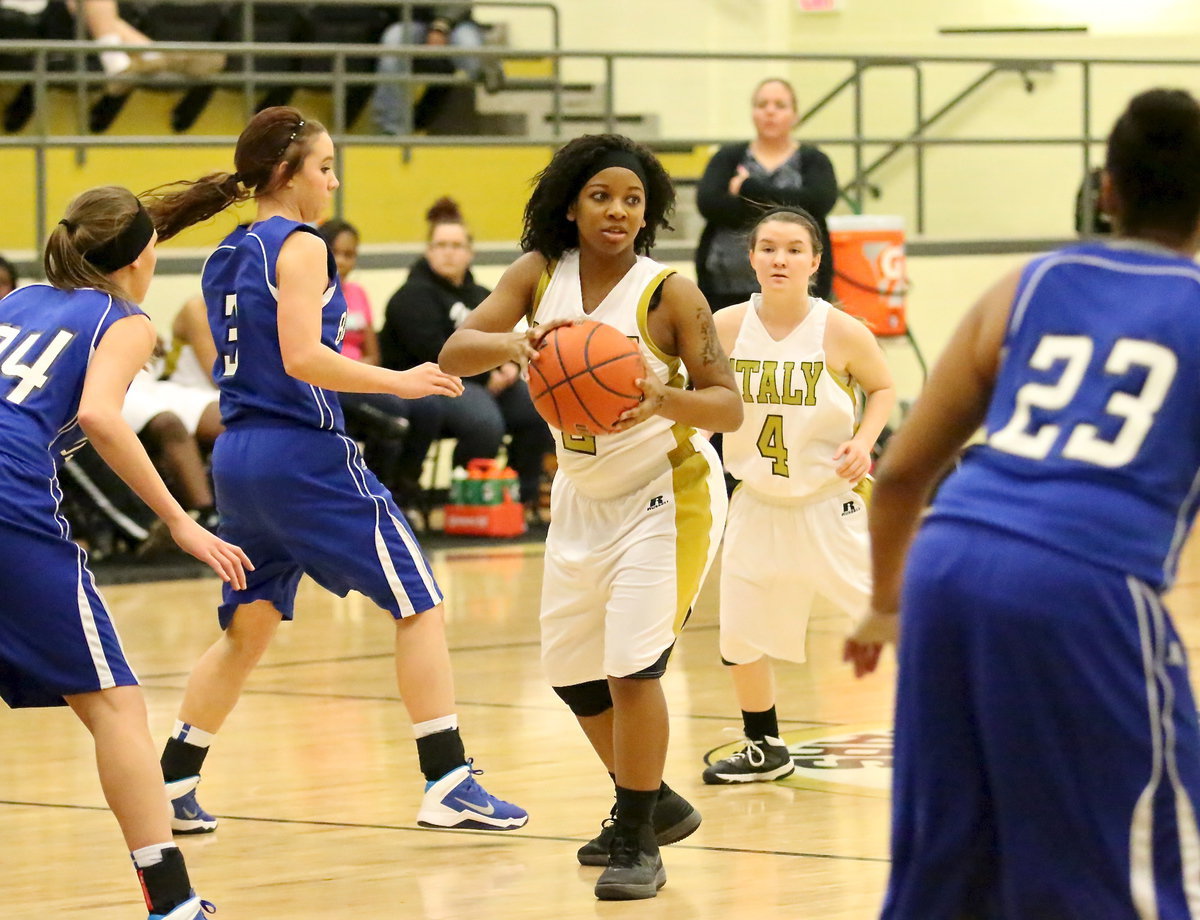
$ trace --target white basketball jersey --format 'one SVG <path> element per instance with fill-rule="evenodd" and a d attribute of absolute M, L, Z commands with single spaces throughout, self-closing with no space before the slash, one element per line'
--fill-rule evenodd
<path fill-rule="evenodd" d="M 182 385 L 200 388 L 211 388 L 215 387 L 209 372 L 202 368 L 194 349 L 189 345 L 175 339 L 166 360 L 166 378 Z"/>
<path fill-rule="evenodd" d="M 831 304 L 812 296 L 810 313 L 780 342 L 771 337 L 759 317 L 761 294 L 753 294 L 729 357 L 744 403 L 744 421 L 738 431 L 724 435 L 724 462 L 730 473 L 754 491 L 770 498 L 793 500 L 817 499 L 850 489 L 850 483 L 836 474 L 833 456 L 837 448 L 855 434 L 858 402 L 848 380 L 841 380 L 826 367 L 824 341 Z"/>
<path fill-rule="evenodd" d="M 663 353 L 649 338 L 647 318 L 650 299 L 673 269 L 642 256 L 589 315 L 583 309 L 578 250 L 570 250 L 544 273 L 534 300 L 531 319 L 534 325 L 557 319 L 587 318 L 610 325 L 637 342 L 648 368 L 669 386 L 684 387 L 687 374 L 680 359 Z M 656 415 L 626 431 L 613 434 L 581 436 L 555 431 L 559 473 L 568 477 L 580 494 L 593 499 L 607 499 L 635 491 L 672 466 L 672 452 L 691 452 L 688 441 L 695 429 Z"/>

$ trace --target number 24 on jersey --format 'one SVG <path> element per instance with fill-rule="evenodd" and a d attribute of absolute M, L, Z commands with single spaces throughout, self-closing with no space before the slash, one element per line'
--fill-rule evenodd
<path fill-rule="evenodd" d="M 10 403 L 19 405 L 32 393 L 46 385 L 53 365 L 74 338 L 76 333 L 60 329 L 37 352 L 34 358 L 31 354 L 47 334 L 39 330 L 22 335 L 21 328 L 10 324 L 0 324 L 0 377 L 17 380 L 4 396 Z"/>

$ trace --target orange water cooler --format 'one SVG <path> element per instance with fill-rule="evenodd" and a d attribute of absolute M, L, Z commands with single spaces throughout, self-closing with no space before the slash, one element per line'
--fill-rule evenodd
<path fill-rule="evenodd" d="M 833 287 L 834 299 L 846 312 L 863 319 L 876 336 L 900 336 L 907 332 L 905 305 L 908 289 L 903 218 L 895 216 L 857 215 L 836 215 L 828 218 L 834 270 Z"/>

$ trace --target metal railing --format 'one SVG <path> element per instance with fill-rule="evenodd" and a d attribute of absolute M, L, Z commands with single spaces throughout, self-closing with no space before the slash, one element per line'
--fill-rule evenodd
<path fill-rule="evenodd" d="M 468 54 L 482 58 L 552 60 L 553 118 L 549 137 L 384 135 L 348 134 L 343 101 L 346 88 L 400 81 L 424 84 L 466 84 L 470 80 L 458 75 L 357 73 L 347 71 L 348 58 L 403 56 L 412 60 L 454 53 L 440 46 L 415 46 L 235 43 L 160 43 L 155 48 L 162 52 L 215 51 L 241 57 L 241 70 L 203 78 L 202 83 L 244 89 L 247 115 L 252 111 L 255 88 L 285 85 L 329 88 L 334 95 L 331 135 L 340 152 L 349 147 L 496 146 L 559 146 L 562 135 L 562 66 L 568 62 L 593 61 L 601 64 L 603 100 L 597 121 L 610 131 L 618 129 L 616 94 L 620 65 L 641 62 L 755 63 L 845 65 L 849 71 L 801 115 L 808 119 L 848 93 L 854 123 L 848 135 L 805 138 L 806 142 L 827 148 L 850 148 L 854 174 L 840 189 L 853 210 L 861 210 L 873 188 L 872 177 L 901 151 L 912 150 L 915 205 L 914 226 L 918 234 L 925 231 L 926 181 L 925 154 L 932 147 L 1017 145 L 1077 148 L 1081 170 L 1070 179 L 1072 186 L 1092 168 L 1099 139 L 1092 131 L 1094 74 L 1098 67 L 1200 68 L 1200 58 L 1092 58 L 1086 57 L 1008 58 L 993 56 L 890 56 L 729 52 L 711 53 L 659 51 L 472 48 Z M 0 54 L 32 54 L 35 66 L 27 73 L 0 73 L 0 83 L 28 83 L 34 85 L 36 126 L 30 135 L 0 136 L 0 148 L 31 148 L 35 154 L 37 243 L 41 245 L 48 218 L 46 211 L 46 153 L 49 149 L 196 146 L 233 146 L 233 136 L 93 135 L 81 129 L 74 135 L 50 133 L 46 99 L 51 87 L 70 86 L 84 99 L 89 85 L 114 79 L 85 69 L 85 56 L 99 50 L 95 44 L 63 41 L 0 41 Z M 1013 74 L 1030 90 L 1033 74 L 1060 73 L 1067 67 L 1079 69 L 1078 131 L 1045 136 L 961 137 L 935 136 L 929 131 L 973 97 L 986 83 Z M 913 72 L 913 129 L 895 136 L 865 135 L 866 75 L 877 68 L 905 68 Z M 937 65 L 975 65 L 983 72 L 931 112 L 926 109 L 925 70 Z M 254 71 L 255 57 L 327 57 L 333 62 L 330 74 Z M 728 142 L 729 136 L 668 136 L 649 141 L 663 149 L 686 149 Z M 490 8 L 525 7 L 552 9 L 557 38 L 558 14 L 552 3 L 526 2 L 476 3 Z M 76 65 L 70 72 L 50 69 L 50 56 L 73 55 Z M 103 50 L 144 50 L 144 46 L 106 45 Z M 254 5 L 285 0 L 245 0 L 251 17 Z M 868 161 L 870 148 L 883 148 L 883 153 Z"/>

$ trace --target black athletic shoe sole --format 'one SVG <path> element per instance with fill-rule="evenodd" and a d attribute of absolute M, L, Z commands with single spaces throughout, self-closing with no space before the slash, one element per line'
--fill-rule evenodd
<path fill-rule="evenodd" d="M 598 882 L 595 887 L 595 894 L 598 900 L 633 900 L 654 898 L 666 882 L 665 868 L 659 866 L 654 882 L 642 884 L 615 882 L 606 883 Z"/>

